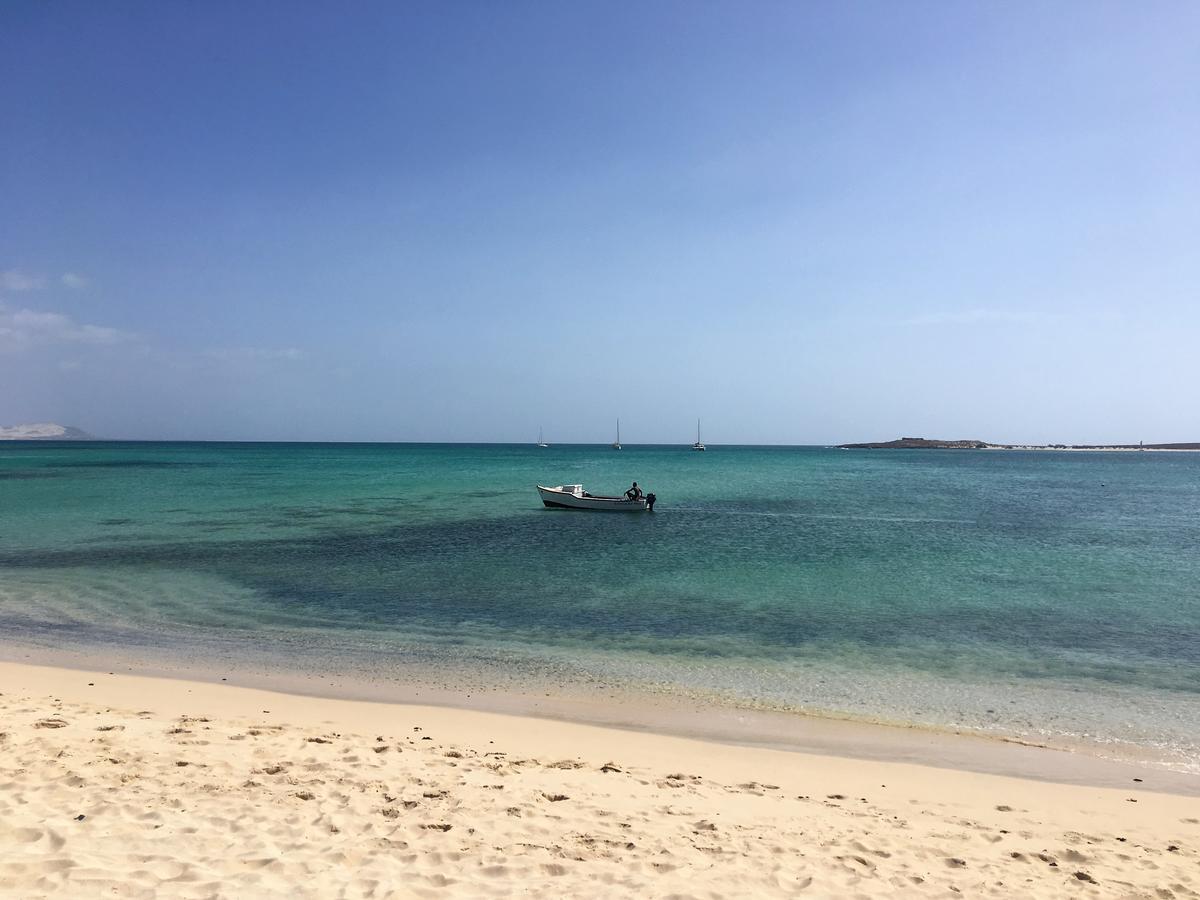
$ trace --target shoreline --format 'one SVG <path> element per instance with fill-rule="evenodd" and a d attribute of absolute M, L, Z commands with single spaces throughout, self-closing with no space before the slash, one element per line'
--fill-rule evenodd
<path fill-rule="evenodd" d="M 606 687 L 603 693 L 540 683 L 538 692 L 517 692 L 500 688 L 473 689 L 433 679 L 441 673 L 429 673 L 420 681 L 383 681 L 360 674 L 310 674 L 266 668 L 248 672 L 242 659 L 224 668 L 208 668 L 111 655 L 75 653 L 0 645 L 0 666 L 29 666 L 62 673 L 73 672 L 166 680 L 187 685 L 256 690 L 315 701 L 376 704 L 381 707 L 421 707 L 623 731 L 630 734 L 694 740 L 726 746 L 828 756 L 867 762 L 901 762 L 960 772 L 1013 777 L 1050 783 L 1113 788 L 1137 782 L 1168 793 L 1200 797 L 1200 774 L 1167 768 L 1157 760 L 1101 756 L 1102 745 L 1079 742 L 1072 746 L 947 726 L 883 722 L 844 716 L 719 704 L 684 694 Z"/>
<path fill-rule="evenodd" d="M 549 720 L 446 708 L 306 697 L 245 687 L 1 662 L 0 817 L 0 896 L 358 896 L 509 895 L 704 896 L 889 895 L 901 890 L 918 895 L 1068 896 L 1191 896 L 1200 883 L 1200 823 L 1194 797 L 1163 793 L 1133 781 L 1121 788 L 1069 785 L 919 765 L 740 746 Z"/>

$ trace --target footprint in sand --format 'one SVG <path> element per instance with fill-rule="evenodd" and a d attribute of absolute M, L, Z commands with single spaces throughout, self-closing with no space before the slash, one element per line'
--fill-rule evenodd
<path fill-rule="evenodd" d="M 35 722 L 33 727 L 44 729 L 55 729 L 64 727 L 68 725 L 67 721 L 60 718 L 53 717 L 43 719 Z"/>

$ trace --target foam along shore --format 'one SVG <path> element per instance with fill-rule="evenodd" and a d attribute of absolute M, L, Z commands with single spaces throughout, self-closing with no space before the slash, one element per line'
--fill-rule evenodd
<path fill-rule="evenodd" d="M 754 748 L 477 711 L 306 697 L 217 684 L 0 663 L 0 896 L 204 897 L 565 895 L 570 896 L 816 896 L 919 894 L 1195 897 L 1200 888 L 1200 804 L 1195 797 L 1124 788 L 1068 785 L 898 763 Z"/>

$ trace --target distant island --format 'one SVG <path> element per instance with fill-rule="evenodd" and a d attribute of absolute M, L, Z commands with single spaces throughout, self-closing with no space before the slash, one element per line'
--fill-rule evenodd
<path fill-rule="evenodd" d="M 9 426 L 0 426 L 0 440 L 96 440 L 93 436 L 73 426 L 65 426 L 53 423 L 37 423 Z"/>
<path fill-rule="evenodd" d="M 839 449 L 931 449 L 954 450 L 1056 450 L 1101 451 L 1200 450 L 1200 443 L 1184 443 L 1081 445 L 1051 444 L 1044 445 L 1022 444 L 1002 444 L 970 439 L 950 440 L 903 437 L 895 440 L 883 442 L 854 443 L 838 445 Z"/>

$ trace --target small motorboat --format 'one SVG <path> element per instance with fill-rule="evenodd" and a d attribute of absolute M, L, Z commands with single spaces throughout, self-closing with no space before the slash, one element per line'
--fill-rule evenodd
<path fill-rule="evenodd" d="M 649 496 L 633 500 L 622 497 L 599 496 L 590 494 L 580 484 L 551 487 L 536 486 L 545 507 L 554 508 L 624 512 L 640 512 L 652 509 L 653 501 L 648 502 Z"/>

